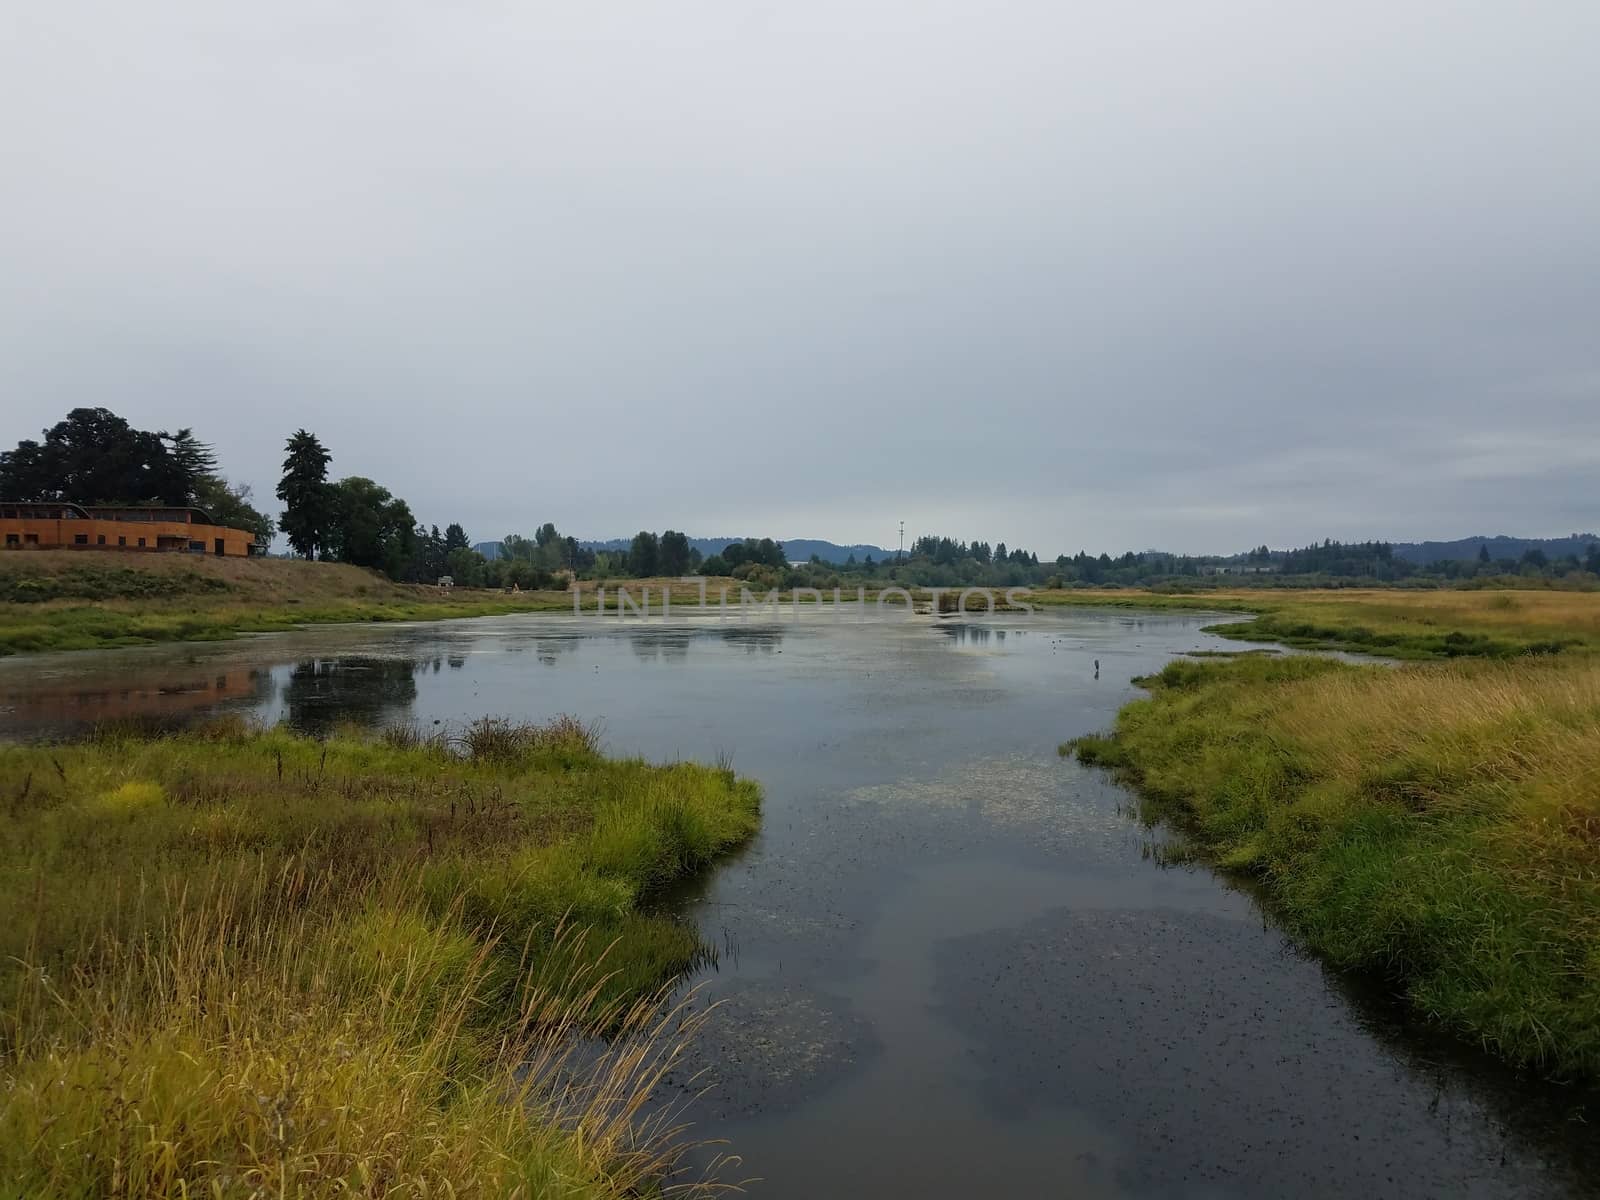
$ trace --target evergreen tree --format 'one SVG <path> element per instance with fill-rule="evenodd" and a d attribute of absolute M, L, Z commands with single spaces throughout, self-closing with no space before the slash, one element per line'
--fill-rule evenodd
<path fill-rule="evenodd" d="M 659 541 L 657 566 L 660 574 L 668 576 L 683 576 L 690 569 L 690 549 L 687 537 L 682 532 L 667 530 L 661 534 Z"/>
<path fill-rule="evenodd" d="M 632 540 L 628 556 L 628 571 L 636 577 L 649 577 L 658 573 L 659 541 L 654 533 L 647 531 L 640 531 Z"/>
<path fill-rule="evenodd" d="M 171 435 L 163 431 L 158 436 L 168 445 L 168 452 L 179 475 L 186 483 L 192 499 L 201 489 L 201 481 L 214 477 L 217 469 L 217 458 L 213 447 L 198 440 L 190 428 L 184 428 Z"/>
<path fill-rule="evenodd" d="M 331 456 L 315 436 L 301 428 L 287 442 L 283 476 L 277 488 L 277 497 L 287 505 L 279 520 L 279 525 L 295 552 L 309 559 L 327 545 L 334 519 L 335 496 L 327 478 Z"/>

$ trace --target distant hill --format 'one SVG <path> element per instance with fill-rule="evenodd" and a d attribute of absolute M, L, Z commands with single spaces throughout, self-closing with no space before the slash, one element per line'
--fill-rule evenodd
<path fill-rule="evenodd" d="M 1518 559 L 1530 549 L 1539 549 L 1551 560 L 1573 554 L 1581 560 L 1586 554 L 1590 545 L 1600 542 L 1600 537 L 1593 533 L 1575 533 L 1565 538 L 1520 538 L 1503 535 L 1470 537 L 1448 541 L 1427 541 L 1416 543 L 1393 543 L 1394 557 L 1419 565 L 1445 560 L 1471 561 L 1478 559 L 1480 547 L 1486 545 L 1492 560 Z"/>
<path fill-rule="evenodd" d="M 843 564 L 852 553 L 861 562 L 869 554 L 876 560 L 893 557 L 895 551 L 874 545 L 862 544 L 842 545 L 819 539 L 794 539 L 782 541 L 790 562 L 806 562 L 814 555 L 825 562 Z M 689 545 L 706 557 L 719 553 L 731 543 L 744 541 L 742 537 L 689 538 Z M 582 540 L 579 544 L 588 549 L 610 551 L 628 551 L 632 538 L 615 538 L 606 540 Z M 491 561 L 501 556 L 502 544 L 499 540 L 475 543 L 473 549 Z"/>
<path fill-rule="evenodd" d="M 869 554 L 878 561 L 895 553 L 878 546 L 863 544 L 841 545 L 824 540 L 802 539 L 780 539 L 790 562 L 807 562 L 813 554 L 826 563 L 844 563 L 852 553 L 860 562 Z M 743 537 L 689 538 L 689 545 L 707 557 L 719 553 L 731 543 L 744 541 Z M 631 538 L 620 538 L 601 541 L 582 541 L 582 545 L 590 550 L 626 551 L 631 543 Z M 494 546 L 498 550 L 498 543 L 485 543 Z"/>

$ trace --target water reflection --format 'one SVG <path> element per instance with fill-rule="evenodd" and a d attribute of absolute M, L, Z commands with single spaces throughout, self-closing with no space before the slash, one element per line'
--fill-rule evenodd
<path fill-rule="evenodd" d="M 781 651 L 784 635 L 781 628 L 771 627 L 748 628 L 740 626 L 720 629 L 720 637 L 724 644 L 740 648 L 751 654 L 772 654 Z"/>
<path fill-rule="evenodd" d="M 77 678 L 41 682 L 7 676 L 7 685 L 0 693 L 0 710 L 8 735 L 22 737 L 71 734 L 111 722 L 134 721 L 160 728 L 181 726 L 197 716 L 236 708 L 253 709 L 270 700 L 275 688 L 270 670 L 239 667 L 216 669 L 187 664 L 171 668 L 152 678 L 134 681 L 123 677 Z"/>
<path fill-rule="evenodd" d="M 641 629 L 630 631 L 628 640 L 635 658 L 642 662 L 671 663 L 681 662 L 688 657 L 690 643 L 695 634 L 687 629 L 658 629 Z"/>
<path fill-rule="evenodd" d="M 235 706 L 321 734 L 340 722 L 448 724 L 490 714 L 542 721 L 565 711 L 603 722 L 612 753 L 709 760 L 724 752 L 765 786 L 763 831 L 746 852 L 674 894 L 723 952 L 704 999 L 724 999 L 703 1054 L 718 1071 L 695 1132 L 732 1141 L 764 1196 L 1179 1195 L 1587 1195 L 1600 1171 L 1579 1096 L 1519 1080 L 1421 1034 L 1409 1013 L 1353 990 L 1299 957 L 1248 900 L 1203 870 L 1155 870 L 1140 855 L 1148 834 L 1127 818 L 1128 793 L 1055 753 L 1059 740 L 1105 728 L 1135 689 L 1127 682 L 1188 651 L 1238 648 L 1201 632 L 1211 613 L 1142 618 L 1079 612 L 985 621 L 628 624 L 550 616 L 409 627 L 330 629 L 227 645 L 154 648 L 0 663 L 0 737 L 21 723 L 56 734 L 120 710 L 196 713 Z"/>
<path fill-rule="evenodd" d="M 418 695 L 416 675 L 431 668 L 437 674 L 440 659 L 420 663 L 409 658 L 348 657 L 306 659 L 291 667 L 281 693 L 286 720 L 299 731 L 324 736 L 341 722 L 374 727 L 391 723 L 409 714 Z"/>
<path fill-rule="evenodd" d="M 999 647 L 1005 644 L 1008 632 L 1006 629 L 979 624 L 945 623 L 937 627 L 955 645 L 994 646 Z"/>

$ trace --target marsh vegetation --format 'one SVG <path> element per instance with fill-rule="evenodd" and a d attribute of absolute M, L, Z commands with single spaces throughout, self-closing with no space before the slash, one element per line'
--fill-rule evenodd
<path fill-rule="evenodd" d="M 725 769 L 602 758 L 590 728 L 568 719 L 541 726 L 485 720 L 450 738 L 404 728 L 380 739 L 350 733 L 324 741 L 225 721 L 169 737 L 116 729 L 79 742 L 0 749 L 0 909 L 0 1195 L 376 1196 L 461 1194 L 613 1197 L 650 1189 L 674 1159 L 680 1134 L 667 1111 L 642 1108 L 695 1018 L 665 1004 L 663 988 L 704 952 L 692 927 L 645 910 L 652 895 L 748 838 L 757 824 L 758 789 Z"/>
<path fill-rule="evenodd" d="M 1152 803 L 1149 815 L 1171 817 L 1220 864 L 1262 878 L 1278 913 L 1300 940 L 1338 966 L 1376 973 L 1395 982 L 1419 1012 L 1514 1063 L 1561 1075 L 1600 1077 L 1600 794 L 1600 660 L 1588 656 L 1385 667 L 1348 665 L 1324 657 L 1248 657 L 1173 662 L 1143 682 L 1152 693 L 1121 710 L 1113 733 L 1064 744 L 1061 751 L 1120 773 Z M 1499 615 L 1531 632 L 1560 628 L 1561 604 L 1507 608 L 1488 605 L 1468 611 L 1485 624 Z M 1575 636 L 1590 636 L 1591 623 L 1574 622 Z"/>
<path fill-rule="evenodd" d="M 1211 626 L 1207 631 L 1236 640 L 1272 641 L 1299 648 L 1345 650 L 1415 660 L 1473 657 L 1510 657 L 1600 649 L 1600 592 L 1575 589 L 1279 589 L 1255 588 L 1186 593 L 1166 593 L 1127 589 L 1108 591 L 1050 591 L 1031 594 L 1028 600 L 1035 605 L 1205 610 L 1246 614 L 1249 619 Z"/>

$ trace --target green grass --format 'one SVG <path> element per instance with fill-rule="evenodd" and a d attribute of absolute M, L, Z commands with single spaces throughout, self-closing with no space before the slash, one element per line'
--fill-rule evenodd
<path fill-rule="evenodd" d="M 228 640 L 243 634 L 281 632 L 315 624 L 420 621 L 573 610 L 573 595 L 567 591 L 511 593 L 460 588 L 445 592 L 429 586 L 395 583 L 372 571 L 337 563 L 278 559 L 227 559 L 179 554 L 139 554 L 90 551 L 0 551 L 0 655 L 121 647 L 167 642 Z M 626 588 L 638 604 L 648 588 L 652 612 L 659 613 L 664 591 L 670 589 L 674 608 L 683 612 L 698 600 L 698 588 L 661 578 L 584 581 L 578 606 L 593 611 L 598 586 L 607 589 L 607 612 L 616 612 L 618 588 Z M 707 600 L 715 606 L 719 587 L 728 586 L 733 604 L 741 597 L 739 580 L 711 580 Z M 802 592 L 800 602 L 814 605 L 818 599 Z M 853 588 L 841 599 L 855 601 Z M 768 592 L 750 588 L 761 600 Z M 785 592 L 785 609 L 795 597 Z"/>
<path fill-rule="evenodd" d="M 114 563 L 86 562 L 81 557 L 66 569 L 51 573 L 6 572 L 0 575 L 0 604 L 38 604 L 62 600 L 148 599 L 225 593 L 232 590 L 227 581 L 199 570 L 156 573 Z"/>
<path fill-rule="evenodd" d="M 112 608 L 101 605 L 57 606 L 47 610 L 15 612 L 0 610 L 0 655 L 132 646 L 164 642 L 227 640 L 246 633 L 282 632 L 315 624 L 424 621 L 536 612 L 571 611 L 571 600 L 562 595 L 540 593 L 509 600 L 374 602 L 355 601 L 273 607 L 219 605 L 183 611 L 143 611 Z"/>
<path fill-rule="evenodd" d="M 1600 792 L 1600 661 L 1590 656 L 1384 668 L 1346 665 L 1322 657 L 1254 657 L 1174 662 L 1146 682 L 1152 694 L 1123 708 L 1113 732 L 1062 745 L 1083 762 L 1115 770 L 1147 797 L 1147 816 L 1171 818 L 1220 865 L 1257 874 L 1291 933 L 1338 967 L 1378 973 L 1394 981 L 1417 1011 L 1512 1062 L 1563 1076 L 1600 1078 Z"/>
<path fill-rule="evenodd" d="M 453 743 L 402 729 L 382 740 L 343 736 L 325 742 L 225 723 L 170 737 L 111 731 L 77 743 L 0 749 L 0 1158 L 0 1196 L 367 1196 L 496 1195 L 614 1197 L 648 1190 L 675 1153 L 677 1133 L 641 1105 L 676 1054 L 687 1014 L 664 1008 L 661 989 L 705 953 L 692 927 L 649 911 L 653 896 L 746 840 L 758 824 L 758 789 L 723 769 L 601 758 L 586 728 L 566 720 L 542 729 L 485 721 Z"/>
<path fill-rule="evenodd" d="M 1272 641 L 1299 648 L 1346 650 L 1409 660 L 1434 660 L 1473 657 L 1507 658 L 1600 649 L 1600 592 L 1543 588 L 1523 590 L 1457 589 L 1321 589 L 1259 588 L 1179 594 L 1129 590 L 1096 591 L 1089 589 L 1037 593 L 1028 599 L 1036 605 L 1201 610 L 1249 614 L 1249 619 L 1207 627 L 1209 631 L 1234 640 Z"/>
<path fill-rule="evenodd" d="M 85 551 L 15 551 L 0 554 L 0 655 L 129 646 L 162 642 L 223 640 L 247 633 L 283 631 L 320 623 L 418 621 L 571 609 L 571 596 L 563 592 L 516 593 L 463 590 L 443 592 L 431 587 L 394 583 L 371 571 L 335 563 Z"/>

